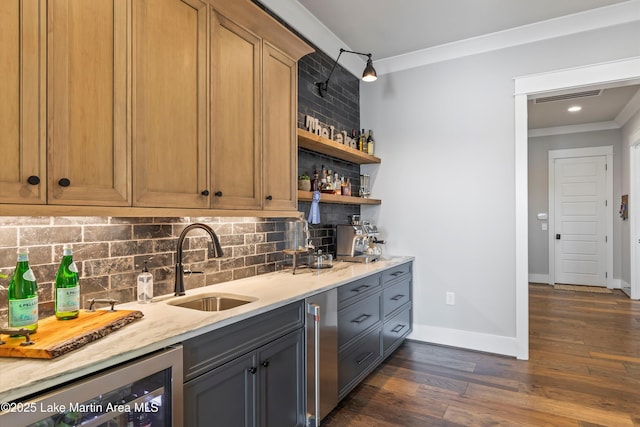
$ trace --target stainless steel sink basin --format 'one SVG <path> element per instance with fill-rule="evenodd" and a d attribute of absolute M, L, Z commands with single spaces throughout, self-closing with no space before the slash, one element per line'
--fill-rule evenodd
<path fill-rule="evenodd" d="M 166 302 L 170 305 L 203 311 L 215 312 L 227 310 L 247 304 L 255 301 L 258 299 L 249 297 L 231 294 L 224 294 L 217 293 L 213 294 L 205 294 L 182 298 Z"/>

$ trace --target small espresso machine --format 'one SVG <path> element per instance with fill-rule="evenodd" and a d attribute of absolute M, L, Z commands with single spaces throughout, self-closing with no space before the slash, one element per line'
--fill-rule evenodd
<path fill-rule="evenodd" d="M 366 222 L 361 222 L 358 215 L 354 215 L 351 220 L 351 224 L 341 224 L 337 225 L 337 238 L 336 259 L 341 261 L 368 263 L 376 261 L 380 258 L 381 250 L 378 245 L 385 242 L 378 239 L 378 231 L 376 226 Z"/>

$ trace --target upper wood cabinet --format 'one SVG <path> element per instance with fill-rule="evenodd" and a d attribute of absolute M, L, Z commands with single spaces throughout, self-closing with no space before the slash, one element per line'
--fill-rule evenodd
<path fill-rule="evenodd" d="M 207 4 L 197 0 L 134 0 L 133 5 L 133 44 L 132 113 L 134 206 L 159 207 L 208 208 L 210 204 L 209 194 L 208 133 L 208 63 Z"/>
<path fill-rule="evenodd" d="M 265 199 L 264 208 L 268 210 L 285 210 L 296 209 L 297 201 L 297 148 L 295 128 L 297 109 L 297 62 L 271 45 L 265 42 L 263 59 L 264 69 L 263 76 L 264 128 L 263 134 L 264 166 L 264 178 L 263 183 Z"/>
<path fill-rule="evenodd" d="M 314 50 L 250 0 L 0 0 L 0 118 L 2 149 L 0 160 L 0 215 L 24 215 L 26 204 L 31 215 L 187 216 L 236 215 L 265 216 L 297 216 L 295 121 L 297 109 L 297 59 Z"/>
<path fill-rule="evenodd" d="M 261 208 L 262 154 L 261 126 L 262 122 L 261 105 L 261 41 L 259 37 L 231 21 L 214 10 L 212 14 L 211 37 L 211 163 L 216 166 L 212 168 L 213 207 L 224 209 Z"/>
<path fill-rule="evenodd" d="M 62 0 L 48 2 L 48 41 L 47 45 L 48 85 L 47 131 L 48 135 L 48 203 L 53 204 L 80 205 L 126 206 L 131 204 L 129 140 L 127 126 L 127 77 L 128 73 L 127 48 L 127 0 Z"/>
<path fill-rule="evenodd" d="M 0 167 L 0 202 L 20 204 L 42 204 L 46 202 L 46 157 L 45 110 L 44 106 L 46 97 L 44 81 L 46 73 L 45 62 L 46 9 L 44 0 L 0 1 L 0 138 L 1 144 Z"/>

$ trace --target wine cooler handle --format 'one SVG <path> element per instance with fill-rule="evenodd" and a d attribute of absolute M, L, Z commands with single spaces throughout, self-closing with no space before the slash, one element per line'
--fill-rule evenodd
<path fill-rule="evenodd" d="M 313 316 L 314 334 L 314 409 L 315 427 L 320 427 L 320 305 L 309 303 L 307 306 L 307 313 Z"/>

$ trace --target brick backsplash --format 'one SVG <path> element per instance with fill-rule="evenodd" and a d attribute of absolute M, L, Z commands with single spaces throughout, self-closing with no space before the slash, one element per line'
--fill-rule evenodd
<path fill-rule="evenodd" d="M 150 258 L 148 265 L 154 277 L 154 292 L 155 296 L 173 293 L 175 256 L 177 239 L 184 227 L 190 223 L 201 222 L 211 226 L 219 237 L 225 257 L 208 259 L 208 235 L 201 230 L 191 230 L 184 242 L 183 263 L 194 271 L 202 271 L 206 274 L 185 277 L 185 288 L 190 289 L 274 271 L 286 262 L 283 256 L 285 219 L 235 218 L 210 217 L 206 218 L 128 218 L 106 217 L 0 217 L 0 272 L 9 275 L 14 272 L 17 247 L 29 247 L 29 259 L 39 286 L 40 313 L 42 317 L 53 314 L 53 284 L 62 254 L 63 243 L 73 243 L 74 259 L 79 268 L 82 304 L 89 298 L 114 298 L 121 302 L 135 301 L 136 280 L 145 260 Z M 7 290 L 0 290 L 0 325 L 6 324 Z M 0 285 L 7 288 L 9 279 L 0 279 Z M 329 240 L 326 233 L 323 242 Z"/>

